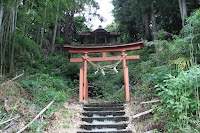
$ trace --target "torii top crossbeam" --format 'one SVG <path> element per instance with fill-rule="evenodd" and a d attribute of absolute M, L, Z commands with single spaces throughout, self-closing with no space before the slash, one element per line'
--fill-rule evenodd
<path fill-rule="evenodd" d="M 136 50 L 140 49 L 143 45 L 144 41 L 139 41 L 141 42 L 137 42 L 126 44 L 115 45 L 101 46 L 77 46 L 66 44 L 62 47 L 66 48 L 69 53 L 86 53 L 84 52 L 91 53 L 95 53 L 110 52 L 128 51 Z"/>
<path fill-rule="evenodd" d="M 80 69 L 80 82 L 79 80 L 80 85 L 79 94 L 79 98 L 80 102 L 81 102 L 88 99 L 88 90 L 87 71 L 87 61 L 93 62 L 98 61 L 107 61 L 122 60 L 122 63 L 124 75 L 124 81 L 125 97 L 126 101 L 130 101 L 129 86 L 128 68 L 126 64 L 126 60 L 135 60 L 141 58 L 137 55 L 133 56 L 127 56 L 126 52 L 129 51 L 138 50 L 142 47 L 144 42 L 142 41 L 138 42 L 137 42 L 126 44 L 115 45 L 103 46 L 77 46 L 66 44 L 63 46 L 66 50 L 67 52 L 72 53 L 76 53 L 83 54 L 83 57 L 79 58 L 72 58 L 71 57 L 70 62 L 83 62 L 83 68 Z M 120 52 L 121 54 L 122 55 L 108 57 L 106 53 L 108 52 Z M 102 57 L 89 57 L 88 54 L 91 53 L 102 53 Z"/>

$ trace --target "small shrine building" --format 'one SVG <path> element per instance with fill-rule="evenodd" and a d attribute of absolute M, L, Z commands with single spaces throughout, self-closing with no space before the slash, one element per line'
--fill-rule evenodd
<path fill-rule="evenodd" d="M 110 32 L 106 30 L 101 26 L 100 25 L 97 29 L 92 32 L 83 32 L 79 33 L 79 40 L 81 43 L 82 44 L 91 44 L 104 45 L 111 44 L 115 43 L 113 44 L 117 43 L 117 38 L 121 35 L 118 33 L 114 32 Z"/>

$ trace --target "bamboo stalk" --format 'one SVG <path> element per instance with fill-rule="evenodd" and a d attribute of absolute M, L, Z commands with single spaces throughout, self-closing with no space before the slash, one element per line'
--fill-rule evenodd
<path fill-rule="evenodd" d="M 2 38 L 3 38 L 3 34 L 2 35 L 1 33 L 3 33 L 3 32 L 2 28 L 3 30 L 2 26 L 3 27 L 2 23 L 3 17 L 4 8 L 3 10 L 3 4 L 0 4 L 0 35 L 0 39 L 1 37 L 0 42 L 0 76 L 4 75 L 3 74 L 3 59 L 2 54 L 3 56 L 3 49 L 2 51 L 3 46 L 2 43 L 3 39 Z"/>
<path fill-rule="evenodd" d="M 41 116 L 39 115 L 41 115 L 53 104 L 54 100 L 52 100 L 39 114 L 31 121 L 24 127 L 17 132 L 17 133 L 21 133 L 22 132 L 28 127 L 37 119 Z"/>

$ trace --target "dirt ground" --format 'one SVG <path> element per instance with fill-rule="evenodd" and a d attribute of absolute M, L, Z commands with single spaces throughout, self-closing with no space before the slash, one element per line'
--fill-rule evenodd
<path fill-rule="evenodd" d="M 154 129 L 153 124 L 153 118 L 152 114 L 148 114 L 143 116 L 137 117 L 139 118 L 132 119 L 133 116 L 137 114 L 141 113 L 147 110 L 151 109 L 151 105 L 139 105 L 141 104 L 139 103 L 143 101 L 139 101 L 135 99 L 136 100 L 133 100 L 128 104 L 129 112 L 130 119 L 131 123 L 131 125 L 133 133 L 144 133 L 150 131 Z"/>
<path fill-rule="evenodd" d="M 54 114 L 54 120 L 52 120 L 45 130 L 46 130 L 45 133 L 76 133 L 79 129 L 79 127 L 81 123 L 81 118 L 80 114 L 82 111 L 82 107 L 83 105 L 79 103 L 72 103 L 66 102 L 62 108 L 55 113 Z"/>

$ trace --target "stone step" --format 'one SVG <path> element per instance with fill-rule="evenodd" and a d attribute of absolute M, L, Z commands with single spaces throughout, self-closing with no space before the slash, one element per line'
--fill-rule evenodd
<path fill-rule="evenodd" d="M 128 125 L 126 124 L 128 123 L 123 123 L 121 124 L 113 124 L 99 125 L 87 125 L 85 124 L 81 125 L 80 129 L 81 128 L 86 130 L 95 131 L 114 131 L 126 129 Z"/>
<path fill-rule="evenodd" d="M 123 130 L 119 130 L 117 131 L 80 131 L 76 133 L 132 133 L 132 131 Z"/>
<path fill-rule="evenodd" d="M 80 125 L 80 131 L 76 133 L 132 133 L 132 131 L 128 130 L 128 127 L 129 119 L 126 115 L 125 111 L 124 104 L 120 103 L 111 103 L 99 104 L 95 103 L 95 104 L 84 105 L 83 110 L 84 111 L 82 114 L 82 125 Z"/>
<path fill-rule="evenodd" d="M 123 107 L 125 105 L 121 103 L 115 103 L 117 104 L 112 103 L 110 104 L 103 104 L 105 105 L 99 104 L 94 104 L 84 105 L 84 107 L 104 107 L 102 108 L 106 107 L 104 108 L 111 107 Z"/>
<path fill-rule="evenodd" d="M 82 118 L 82 121 L 89 123 L 107 123 L 111 122 L 116 123 L 121 122 L 128 121 L 129 118 L 127 117 L 97 117 L 95 118 Z"/>
<path fill-rule="evenodd" d="M 90 107 L 83 107 L 83 110 L 86 111 L 119 111 L 124 110 L 124 107 L 109 107 L 105 108 L 104 106 L 104 108 L 100 107 L 94 107 L 96 108 Z"/>
<path fill-rule="evenodd" d="M 90 112 L 84 112 L 81 114 L 85 117 L 94 117 L 92 118 L 101 117 L 109 117 L 124 116 L 125 114 L 125 112 L 123 111 L 112 111 L 102 112 L 96 111 L 92 111 Z"/>

